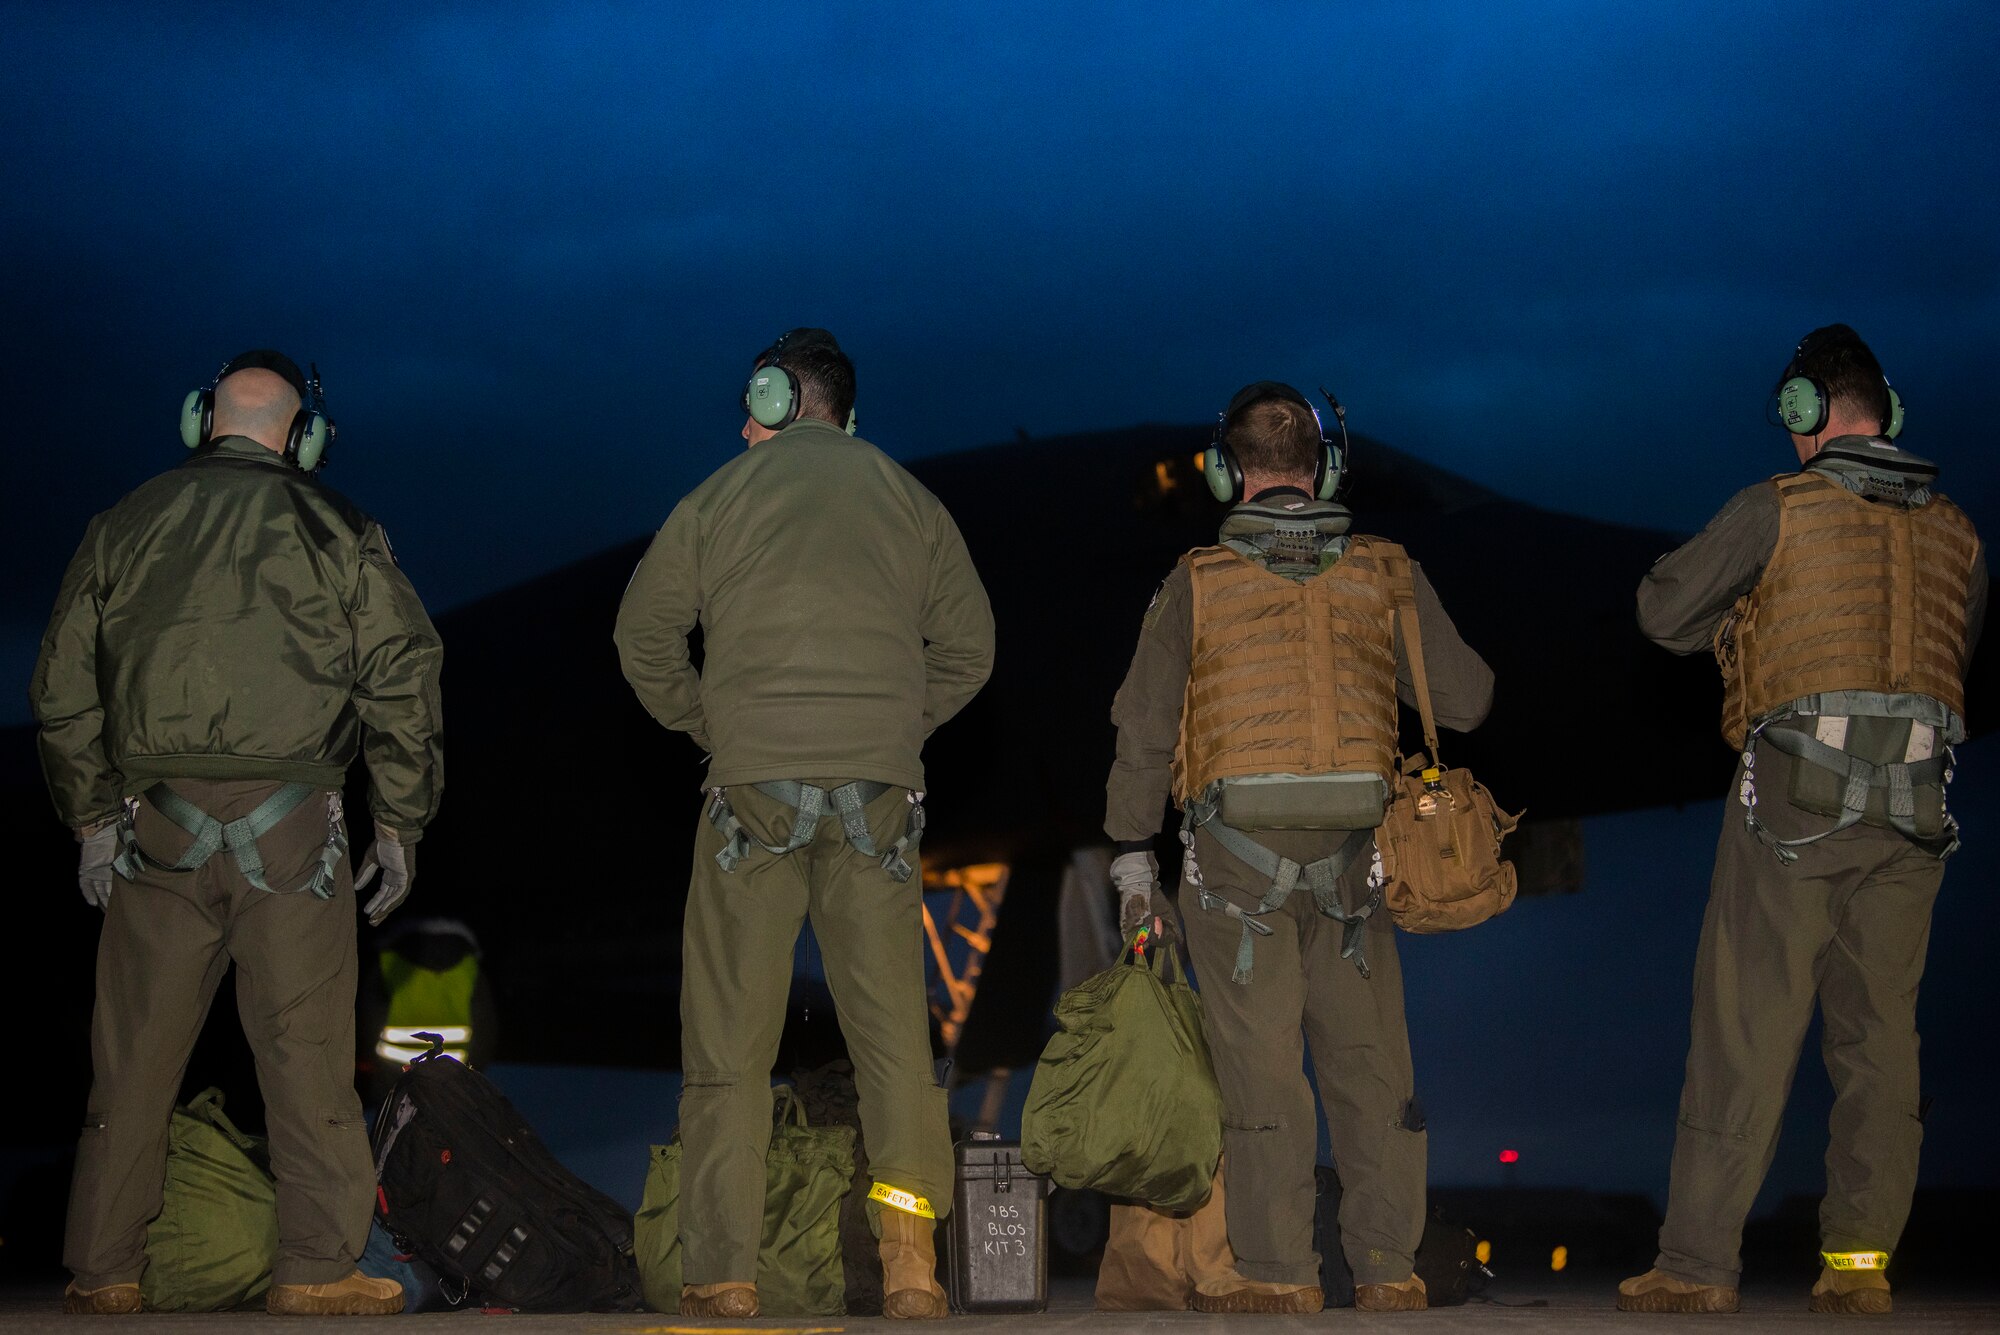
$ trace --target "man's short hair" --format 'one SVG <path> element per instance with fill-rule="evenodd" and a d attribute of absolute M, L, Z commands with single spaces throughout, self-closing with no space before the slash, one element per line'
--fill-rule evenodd
<path fill-rule="evenodd" d="M 1296 399 L 1264 394 L 1239 407 L 1225 422 L 1224 439 L 1244 472 L 1268 476 L 1309 477 L 1317 470 L 1322 442 L 1319 423 L 1310 407 Z"/>
<path fill-rule="evenodd" d="M 1791 373 L 1813 377 L 1823 385 L 1829 400 L 1829 412 L 1841 405 L 1887 427 L 1891 408 L 1887 383 L 1878 360 L 1856 332 L 1842 323 L 1820 328 L 1805 336 Z"/>
<path fill-rule="evenodd" d="M 800 388 L 800 417 L 811 417 L 844 427 L 856 401 L 856 379 L 854 367 L 831 333 L 823 329 L 803 328 L 788 332 L 758 357 L 757 367 L 779 364 L 792 373 Z"/>

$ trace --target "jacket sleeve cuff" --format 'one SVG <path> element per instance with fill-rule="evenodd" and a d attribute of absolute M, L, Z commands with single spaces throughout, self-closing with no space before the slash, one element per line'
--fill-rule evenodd
<path fill-rule="evenodd" d="M 108 814 L 85 821 L 73 827 L 73 832 L 78 842 L 83 842 L 114 824 L 123 816 L 122 808 Z"/>

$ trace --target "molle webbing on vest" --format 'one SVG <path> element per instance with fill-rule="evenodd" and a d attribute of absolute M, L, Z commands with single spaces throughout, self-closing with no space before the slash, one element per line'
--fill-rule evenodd
<path fill-rule="evenodd" d="M 1299 581 L 1276 574 L 1226 548 L 1201 549 L 1188 555 L 1194 628 L 1191 664 L 1174 764 L 1175 797 L 1183 805 L 1221 779 L 1253 775 L 1367 772 L 1391 776 L 1397 733 L 1393 566 L 1407 558 L 1399 545 L 1357 535 L 1342 558 L 1325 572 Z"/>
<path fill-rule="evenodd" d="M 1741 750 L 1750 726 L 1796 699 L 1826 692 L 1863 691 L 1926 696 L 1963 715 L 1967 593 L 1978 538 L 1962 511 L 1941 496 L 1916 509 L 1869 501 L 1811 470 L 1777 479 L 1780 536 L 1757 586 L 1741 600 L 1717 637 L 1725 681 L 1723 732 L 1732 747 Z"/>

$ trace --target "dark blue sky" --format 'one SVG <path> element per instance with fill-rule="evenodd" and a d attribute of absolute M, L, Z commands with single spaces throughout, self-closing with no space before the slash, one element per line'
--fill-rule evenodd
<path fill-rule="evenodd" d="M 903 457 L 1034 434 L 1211 416 L 1237 384 L 1265 375 L 1333 383 L 1360 429 L 1511 494 L 1606 517 L 1692 529 L 1741 483 L 1784 466 L 1785 440 L 1761 423 L 1762 396 L 1799 332 L 1838 317 L 1870 337 L 1911 406 L 1907 443 L 1943 458 L 1950 488 L 1980 518 L 1990 511 L 1988 365 L 2000 268 L 1999 12 L 1989 5 L 1240 4 L 963 7 L 771 4 L 747 10 L 688 5 L 8 6 L 0 11 L 7 188 L 0 212 L 9 491 L 27 501 L 1 537 L 0 663 L 20 681 L 61 570 L 89 515 L 180 454 L 172 423 L 181 395 L 226 355 L 265 342 L 319 362 L 344 433 L 328 479 L 386 522 L 421 592 L 444 608 L 656 525 L 683 491 L 737 449 L 735 400 L 748 356 L 787 325 L 832 326 L 859 363 L 863 432 Z"/>

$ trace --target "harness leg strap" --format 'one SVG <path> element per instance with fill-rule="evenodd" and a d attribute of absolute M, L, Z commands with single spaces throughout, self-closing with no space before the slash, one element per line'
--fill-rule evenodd
<path fill-rule="evenodd" d="M 1274 929 L 1259 920 L 1262 911 L 1246 911 L 1233 902 L 1214 892 L 1204 888 L 1200 891 L 1199 906 L 1206 911 L 1221 911 L 1242 921 L 1243 928 L 1232 975 L 1232 982 L 1246 986 L 1251 979 L 1254 957 L 1253 934 L 1271 936 Z"/>
<path fill-rule="evenodd" d="M 753 837 L 734 812 L 723 787 L 712 788 L 705 818 L 724 835 L 724 846 L 716 855 L 717 864 L 726 872 L 734 871 L 754 846 L 779 857 L 809 845 L 829 805 L 841 821 L 844 838 L 859 853 L 878 860 L 888 874 L 898 882 L 907 881 L 915 872 L 905 854 L 919 842 L 925 821 L 920 794 L 913 794 L 905 833 L 886 853 L 877 849 L 866 820 L 865 806 L 888 790 L 888 785 L 871 781 L 855 781 L 827 790 L 799 780 L 764 781 L 754 785 L 760 792 L 794 808 L 795 815 L 787 844 L 769 844 Z"/>
<path fill-rule="evenodd" d="M 264 865 L 257 842 L 316 791 L 310 784 L 291 782 L 282 785 L 248 815 L 224 824 L 174 792 L 165 782 L 156 784 L 144 795 L 157 811 L 194 837 L 191 846 L 169 870 L 192 870 L 205 864 L 214 854 L 228 847 L 247 883 L 266 893 L 277 893 L 264 879 Z M 316 871 L 298 888 L 323 899 L 331 898 L 335 859 L 345 851 L 344 832 L 340 829 L 337 793 L 329 805 L 330 835 Z M 144 864 L 131 823 L 135 814 L 130 802 L 121 825 L 119 862 L 136 870 Z"/>
<path fill-rule="evenodd" d="M 879 857 L 866 819 L 865 804 L 858 783 L 848 783 L 835 788 L 830 792 L 833 807 L 840 819 L 847 842 L 857 851 L 866 856 Z"/>
<path fill-rule="evenodd" d="M 1311 886 L 1317 910 L 1343 924 L 1342 957 L 1351 960 L 1365 979 L 1371 976 L 1363 951 L 1361 928 L 1380 902 L 1379 886 L 1363 908 L 1349 914 L 1340 900 L 1337 881 L 1372 836 L 1372 830 L 1353 830 L 1332 855 L 1303 866 L 1218 820 L 1216 803 L 1193 798 L 1184 808 L 1183 837 L 1191 841 L 1194 828 L 1204 828 L 1224 849 L 1253 869 L 1272 878 L 1272 882 L 1256 910 L 1245 910 L 1205 889 L 1200 904 L 1205 909 L 1221 908 L 1245 922 L 1232 981 L 1245 984 L 1250 980 L 1252 955 L 1251 924 L 1253 919 L 1281 908 L 1303 876 Z M 1258 923 L 1259 934 L 1271 935 L 1268 925 Z"/>
<path fill-rule="evenodd" d="M 1747 828 L 1787 864 L 1797 861 L 1797 849 L 1856 825 L 1864 817 L 1870 790 L 1885 787 L 1889 826 L 1942 859 L 1956 848 L 1955 825 L 1944 838 L 1933 840 L 1918 836 L 1914 826 L 1916 785 L 1949 782 L 1947 757 L 1879 765 L 1860 759 L 1795 729 L 1765 725 L 1757 727 L 1746 742 L 1744 752 L 1745 776 L 1740 794 Z M 1846 776 L 1841 813 L 1834 825 L 1818 834 L 1780 841 L 1755 814 L 1754 747 L 1759 739 L 1795 759 Z"/>

